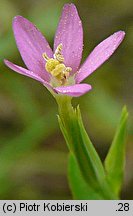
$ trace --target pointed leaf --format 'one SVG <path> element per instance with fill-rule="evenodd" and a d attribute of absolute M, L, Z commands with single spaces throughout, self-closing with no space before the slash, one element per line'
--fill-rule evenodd
<path fill-rule="evenodd" d="M 63 116 L 58 117 L 60 128 L 63 134 L 71 153 L 73 153 L 77 159 L 77 160 L 85 178 L 88 182 L 90 184 L 94 186 L 95 188 L 95 186 L 100 184 L 99 181 L 102 182 L 105 177 L 104 169 L 99 157 L 88 136 L 83 126 L 82 120 L 81 119 L 80 112 L 79 108 L 75 110 L 72 107 L 71 113 L 70 120 L 67 112 L 66 111 L 67 106 L 65 106 L 65 115 L 63 112 Z"/>
<path fill-rule="evenodd" d="M 79 133 L 81 134 L 82 138 L 82 143 L 78 145 L 83 145 L 82 146 L 85 155 L 88 160 L 89 164 L 86 164 L 91 167 L 92 167 L 92 173 L 89 173 L 89 169 L 88 172 L 88 184 L 91 184 L 91 180 L 92 180 L 90 177 L 91 174 L 94 174 L 94 178 L 93 179 L 94 183 L 91 187 L 97 190 L 99 189 L 102 196 L 104 196 L 104 199 L 117 199 L 117 195 L 116 197 L 112 191 L 111 191 L 107 181 L 106 180 L 105 175 L 105 171 L 103 167 L 102 163 L 99 156 L 90 140 L 88 135 L 85 129 L 83 124 L 81 115 L 79 107 L 77 107 L 77 113 L 79 128 Z M 79 147 L 79 151 L 78 153 L 80 158 L 80 146 Z M 86 161 L 83 161 L 82 166 L 83 164 Z M 82 157 L 81 160 L 82 162 Z M 86 171 L 87 173 L 87 168 Z M 78 146 L 77 147 L 78 149 Z"/>
<path fill-rule="evenodd" d="M 75 109 L 74 110 L 70 103 L 68 103 L 68 97 L 66 98 L 63 97 L 58 100 L 59 108 L 59 112 L 60 116 L 59 121 L 60 127 L 62 131 L 70 151 L 74 156 L 75 157 L 85 182 L 88 184 L 91 189 L 91 190 L 100 191 L 100 195 L 104 197 L 104 199 L 112 199 L 116 198 L 110 189 L 109 185 L 106 179 L 105 171 L 103 167 L 102 163 L 96 151 L 87 134 L 83 124 L 81 116 L 79 107 Z"/>
<path fill-rule="evenodd" d="M 117 129 L 111 146 L 107 156 L 105 160 L 105 168 L 107 172 L 107 178 L 112 188 L 116 195 L 118 195 L 120 191 L 123 180 L 124 171 L 125 159 L 125 142 L 126 130 L 128 113 L 126 107 L 124 107 L 122 111 L 120 122 Z"/>
<path fill-rule="evenodd" d="M 103 179 L 105 176 L 105 174 L 103 166 L 99 156 L 94 147 L 91 141 L 90 140 L 88 135 L 85 129 L 83 124 L 81 115 L 79 107 L 77 107 L 77 114 L 79 126 L 80 131 L 79 131 L 82 136 L 82 138 L 86 146 L 88 153 L 88 157 L 90 157 L 92 162 L 93 162 L 94 166 L 94 171 L 95 169 L 96 175 L 97 177 Z"/>

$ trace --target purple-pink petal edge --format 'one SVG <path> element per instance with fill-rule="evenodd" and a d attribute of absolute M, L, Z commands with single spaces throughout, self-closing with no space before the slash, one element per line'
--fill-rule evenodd
<path fill-rule="evenodd" d="M 9 68 L 22 75 L 24 75 L 32 78 L 42 83 L 45 81 L 39 76 L 33 72 L 22 67 L 12 63 L 12 62 L 9 61 L 5 59 L 4 62 Z"/>
<path fill-rule="evenodd" d="M 82 56 L 83 44 L 83 32 L 82 23 L 77 10 L 74 4 L 65 4 L 63 8 L 62 13 L 57 29 L 55 36 L 54 43 L 54 51 L 61 42 L 63 46 L 63 48 L 62 53 L 64 57 L 65 60 L 64 61 L 65 65 L 68 66 L 72 68 L 72 70 L 71 74 L 76 72 L 78 70 Z"/>
<path fill-rule="evenodd" d="M 53 57 L 53 53 L 46 39 L 36 27 L 35 25 L 25 18 L 21 16 L 15 16 L 13 20 L 13 28 L 14 34 L 16 41 L 17 46 L 19 50 L 23 60 L 25 64 L 29 70 L 34 72 L 35 74 L 39 76 L 46 81 L 49 81 L 50 79 L 50 74 L 46 72 L 45 67 L 45 61 L 42 56 L 42 55 L 45 51 L 49 57 Z"/>
<path fill-rule="evenodd" d="M 124 31 L 120 31 L 116 32 L 112 35 L 107 38 L 94 48 L 94 49 L 90 54 L 79 70 L 75 77 L 76 81 L 76 83 L 80 83 L 82 81 L 87 77 L 99 67 L 107 60 L 109 59 L 109 58 L 115 51 L 124 39 L 125 33 Z"/>
<path fill-rule="evenodd" d="M 68 86 L 62 86 L 54 88 L 54 89 L 57 93 L 62 94 L 68 95 L 74 97 L 78 97 L 86 93 L 92 89 L 91 85 L 87 84 L 74 84 L 76 85 Z"/>

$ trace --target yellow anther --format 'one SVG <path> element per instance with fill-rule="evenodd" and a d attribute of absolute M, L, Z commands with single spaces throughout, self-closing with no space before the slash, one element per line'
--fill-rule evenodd
<path fill-rule="evenodd" d="M 48 61 L 50 59 L 47 55 L 46 53 L 42 53 L 44 54 L 42 55 L 45 60 Z"/>
<path fill-rule="evenodd" d="M 51 71 L 51 74 L 56 77 L 59 75 L 63 75 L 63 71 L 64 72 L 66 67 L 65 66 L 64 64 L 58 64 L 55 68 L 55 69 Z"/>
<path fill-rule="evenodd" d="M 54 58 L 58 60 L 60 63 L 64 62 L 64 58 L 62 54 L 62 48 L 63 48 L 62 44 L 59 44 L 56 49 L 54 54 Z"/>
<path fill-rule="evenodd" d="M 66 71 L 69 72 L 73 71 L 72 70 L 72 68 L 70 67 L 66 67 Z"/>
<path fill-rule="evenodd" d="M 46 71 L 50 73 L 51 73 L 52 76 L 56 78 L 61 85 L 64 85 L 65 84 L 68 77 L 69 77 L 69 73 L 73 70 L 72 69 L 71 67 L 66 67 L 64 63 L 62 62 L 64 62 L 64 58 L 62 54 L 62 44 L 59 44 L 55 51 L 54 56 L 54 58 L 49 58 L 46 53 L 42 53 L 44 54 L 42 55 L 46 62 L 45 67 Z"/>
<path fill-rule="evenodd" d="M 52 72 L 56 67 L 56 66 L 60 64 L 59 61 L 56 60 L 51 58 L 52 59 L 50 59 L 46 62 L 45 67 L 48 72 L 52 74 Z"/>

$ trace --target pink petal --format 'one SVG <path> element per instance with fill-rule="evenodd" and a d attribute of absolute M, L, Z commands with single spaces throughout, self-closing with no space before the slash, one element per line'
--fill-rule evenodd
<path fill-rule="evenodd" d="M 44 80 L 36 74 L 33 72 L 24 68 L 14 64 L 11 62 L 7 60 L 4 60 L 4 63 L 11 69 L 15 71 L 20 74 L 30 77 L 42 83 L 44 83 Z"/>
<path fill-rule="evenodd" d="M 57 93 L 62 94 L 68 95 L 74 97 L 78 97 L 86 93 L 91 90 L 92 86 L 91 88 L 91 85 L 85 84 L 74 84 L 76 85 L 68 86 L 62 86 L 54 88 L 54 89 Z"/>
<path fill-rule="evenodd" d="M 53 54 L 52 55 L 52 51 L 47 41 L 46 40 L 39 31 L 31 22 L 24 18 L 20 16 L 18 16 L 14 18 L 13 23 L 13 28 L 16 41 L 18 48 L 23 59 L 26 65 L 29 70 L 34 72 L 34 73 L 42 78 L 47 81 L 49 81 L 50 74 L 48 74 L 45 70 L 45 61 L 42 56 L 42 55 L 45 51 L 50 58 Z"/>
<path fill-rule="evenodd" d="M 80 19 L 76 8 L 74 5 L 75 4 L 66 4 L 63 9 L 62 15 L 60 20 L 59 23 L 55 37 L 54 44 L 54 51 L 61 42 L 63 46 L 63 52 L 62 52 L 65 59 L 65 64 L 73 69 L 73 73 L 76 72 L 80 64 L 81 59 L 82 55 L 83 45 L 83 35 L 82 24 Z"/>
<path fill-rule="evenodd" d="M 97 46 L 95 48 L 88 57 L 76 75 L 75 80 L 76 78 L 76 83 L 79 83 L 83 80 L 93 72 L 105 62 L 114 52 L 118 47 L 123 40 L 125 35 L 125 32 L 121 31 L 118 31 L 103 41 Z"/>

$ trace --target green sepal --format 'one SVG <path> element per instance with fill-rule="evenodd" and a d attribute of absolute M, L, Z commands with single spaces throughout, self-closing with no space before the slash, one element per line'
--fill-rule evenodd
<path fill-rule="evenodd" d="M 126 107 L 124 107 L 122 111 L 121 117 L 114 137 L 113 141 L 106 158 L 105 161 L 105 169 L 107 173 L 107 179 L 112 189 L 116 195 L 119 195 L 120 191 L 123 181 L 124 174 L 125 160 L 125 139 L 126 135 L 127 121 L 128 113 Z"/>

